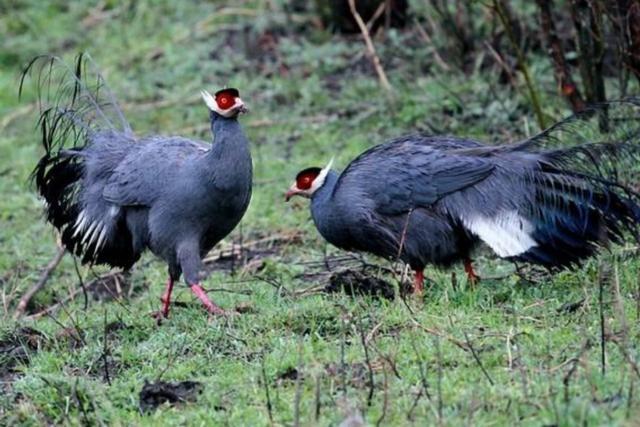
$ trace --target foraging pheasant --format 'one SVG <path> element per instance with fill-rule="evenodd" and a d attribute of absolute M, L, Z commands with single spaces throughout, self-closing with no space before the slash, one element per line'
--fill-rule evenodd
<path fill-rule="evenodd" d="M 201 286 L 202 257 L 238 224 L 248 207 L 252 186 L 252 162 L 248 142 L 237 119 L 246 109 L 237 89 L 223 89 L 212 95 L 203 90 L 202 96 L 210 112 L 211 131 L 215 137 L 211 145 L 176 136 L 135 136 L 116 102 L 89 58 L 80 54 L 74 69 L 66 67 L 57 57 L 45 56 L 34 59 L 25 70 L 19 91 L 27 74 L 37 71 L 42 108 L 40 122 L 45 153 L 33 172 L 36 188 L 46 203 L 46 217 L 60 232 L 62 242 L 69 252 L 81 257 L 83 263 L 102 264 L 129 270 L 147 248 L 167 263 L 169 275 L 160 316 L 168 317 L 173 284 L 182 275 L 193 293 L 211 314 L 224 314 L 223 310 L 210 300 Z M 52 89 L 44 83 L 60 81 L 60 86 Z M 86 78 L 87 68 L 95 74 L 94 78 Z"/>
<path fill-rule="evenodd" d="M 318 231 L 329 242 L 342 249 L 367 252 L 390 259 L 401 259 L 415 271 L 414 292 L 419 293 L 423 290 L 423 270 L 426 264 L 446 266 L 462 260 L 470 280 L 477 280 L 470 261 L 471 251 L 482 241 L 499 257 L 541 265 L 550 269 L 573 268 L 611 242 L 621 242 L 628 233 L 638 240 L 640 213 L 638 186 L 638 159 L 640 155 L 640 124 L 637 120 L 640 101 L 630 100 L 610 103 L 568 118 L 538 135 L 519 143 L 501 146 L 489 146 L 473 141 L 450 137 L 415 135 L 399 138 L 367 150 L 350 163 L 341 174 L 331 168 L 331 162 L 324 168 L 314 167 L 302 170 L 286 194 L 286 201 L 297 195 L 311 199 L 311 214 Z"/>

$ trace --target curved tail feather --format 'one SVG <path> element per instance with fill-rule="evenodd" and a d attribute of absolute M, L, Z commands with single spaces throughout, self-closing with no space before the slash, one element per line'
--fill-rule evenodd
<path fill-rule="evenodd" d="M 116 209 L 112 209 L 101 197 L 101 180 L 93 178 L 99 175 L 103 181 L 126 153 L 127 146 L 135 140 L 131 129 L 104 80 L 87 54 L 79 54 L 74 68 L 69 67 L 59 58 L 47 55 L 37 57 L 28 64 L 22 76 L 18 93 L 22 94 L 26 77 L 35 74 L 40 113 L 39 122 L 41 133 L 41 142 L 45 152 L 32 172 L 32 180 L 46 204 L 46 219 L 59 230 L 63 244 L 72 253 L 81 257 L 82 263 L 104 263 L 129 269 L 138 257 L 133 252 L 130 233 L 126 225 L 124 216 Z M 109 156 L 88 169 L 87 159 L 90 146 L 97 143 L 109 148 Z M 91 175 L 91 185 L 85 185 L 87 175 Z"/>
<path fill-rule="evenodd" d="M 640 195 L 632 187 L 620 181 L 615 161 L 623 155 L 637 159 L 640 153 L 640 147 L 634 147 L 626 143 L 616 146 L 599 144 L 554 151 L 547 154 L 535 177 L 535 208 L 532 220 L 534 227 L 531 236 L 538 244 L 516 258 L 534 262 L 550 267 L 575 267 L 583 260 L 612 243 L 622 243 L 627 235 L 631 235 L 636 241 L 640 241 L 639 227 L 640 223 Z M 575 155 L 579 151 L 586 156 L 581 159 Z"/>

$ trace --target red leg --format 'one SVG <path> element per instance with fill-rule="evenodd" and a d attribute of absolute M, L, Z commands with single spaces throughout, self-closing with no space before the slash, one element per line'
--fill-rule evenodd
<path fill-rule="evenodd" d="M 216 305 L 209 299 L 204 290 L 200 285 L 196 284 L 191 286 L 191 290 L 195 295 L 203 304 L 208 312 L 212 314 L 220 315 L 224 315 L 227 313 L 223 309 Z"/>
<path fill-rule="evenodd" d="M 173 279 L 170 277 L 167 282 L 165 292 L 161 298 L 161 300 L 163 304 L 162 314 L 164 318 L 168 318 L 172 291 L 174 283 Z"/>
<path fill-rule="evenodd" d="M 421 295 L 423 293 L 424 285 L 424 274 L 422 269 L 418 270 L 415 270 L 414 284 L 413 293 L 417 295 Z"/>
<path fill-rule="evenodd" d="M 467 275 L 468 281 L 473 285 L 477 284 L 480 280 L 480 278 L 475 272 L 473 268 L 472 261 L 468 258 L 464 260 L 464 268 Z"/>

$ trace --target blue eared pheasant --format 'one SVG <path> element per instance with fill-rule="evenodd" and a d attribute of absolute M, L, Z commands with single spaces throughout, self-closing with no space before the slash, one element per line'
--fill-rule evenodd
<path fill-rule="evenodd" d="M 80 55 L 74 68 L 69 68 L 58 58 L 47 56 L 35 58 L 27 68 L 23 77 L 36 72 L 41 106 L 40 125 L 45 152 L 33 172 L 36 188 L 45 201 L 47 220 L 59 230 L 62 242 L 68 251 L 80 257 L 83 263 L 102 264 L 129 270 L 147 248 L 167 263 L 169 275 L 160 316 L 168 317 L 172 288 L 182 274 L 186 283 L 210 313 L 223 314 L 223 310 L 210 301 L 200 284 L 203 256 L 239 223 L 249 204 L 252 186 L 252 162 L 248 142 L 236 118 L 246 109 L 237 89 L 222 89 L 213 96 L 203 90 L 202 96 L 209 110 L 213 143 L 208 144 L 176 136 L 138 136 L 133 133 L 102 77 L 88 57 Z"/>
<path fill-rule="evenodd" d="M 640 101 L 628 100 L 610 103 L 590 109 L 566 119 L 530 139 L 514 144 L 493 146 L 454 137 L 414 135 L 399 138 L 374 147 L 361 154 L 340 173 L 328 166 L 307 168 L 300 172 L 286 194 L 287 200 L 296 195 L 311 199 L 311 214 L 318 231 L 329 243 L 346 250 L 367 252 L 390 259 L 401 259 L 415 271 L 414 293 L 423 290 L 423 270 L 428 263 L 445 267 L 462 260 L 470 280 L 477 280 L 470 258 L 474 248 L 483 241 L 498 257 L 541 265 L 550 269 L 572 268 L 611 243 L 621 243 L 628 235 L 639 242 L 640 196 L 637 191 L 640 180 Z"/>

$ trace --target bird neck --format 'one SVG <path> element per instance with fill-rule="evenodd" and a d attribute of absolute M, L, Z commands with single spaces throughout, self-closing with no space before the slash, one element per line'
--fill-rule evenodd
<path fill-rule="evenodd" d="M 331 198 L 334 189 L 337 183 L 339 176 L 337 172 L 333 170 L 329 170 L 325 178 L 323 185 L 313 194 L 311 198 L 313 204 L 326 204 Z"/>
<path fill-rule="evenodd" d="M 336 207 L 333 198 L 334 190 L 338 181 L 339 175 L 335 170 L 330 170 L 326 176 L 325 180 L 322 186 L 312 195 L 310 207 L 312 217 L 317 229 L 324 238 L 333 243 L 332 237 L 336 234 L 332 232 L 335 223 L 334 218 L 336 214 Z"/>
<path fill-rule="evenodd" d="M 205 181 L 213 183 L 216 188 L 221 189 L 244 191 L 244 189 L 235 189 L 239 185 L 244 185 L 251 180 L 252 164 L 248 141 L 238 121 L 234 118 L 225 118 L 212 112 L 211 128 L 213 133 L 213 142 L 210 150 L 203 159 L 204 163 L 203 168 L 207 176 Z"/>
<path fill-rule="evenodd" d="M 240 125 L 236 118 L 226 118 L 212 111 L 211 116 L 211 130 L 213 134 L 213 143 L 209 155 L 213 160 L 217 160 L 221 158 L 232 158 L 236 156 L 244 156 L 248 151 L 248 142 Z"/>

